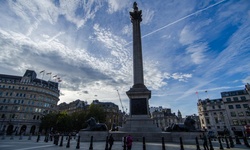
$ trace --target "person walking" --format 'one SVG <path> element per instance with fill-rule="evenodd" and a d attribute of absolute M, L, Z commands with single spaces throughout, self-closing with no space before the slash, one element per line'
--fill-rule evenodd
<path fill-rule="evenodd" d="M 204 132 L 203 135 L 203 144 L 204 150 L 209 150 L 208 145 L 208 140 L 206 135 L 205 134 Z"/>
<path fill-rule="evenodd" d="M 128 135 L 126 139 L 126 142 L 127 150 L 131 150 L 132 146 L 132 141 L 133 143 L 132 136 L 130 135 Z"/>
<path fill-rule="evenodd" d="M 112 135 L 112 133 L 109 137 L 108 141 L 109 145 L 109 150 L 113 149 L 112 148 L 113 142 L 114 144 L 114 139 Z"/>

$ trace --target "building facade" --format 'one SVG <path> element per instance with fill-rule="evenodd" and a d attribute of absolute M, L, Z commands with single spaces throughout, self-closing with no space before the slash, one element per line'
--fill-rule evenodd
<path fill-rule="evenodd" d="M 105 118 L 106 122 L 104 123 L 106 123 L 109 129 L 113 128 L 113 125 L 117 126 L 121 126 L 123 121 L 122 119 L 121 121 L 123 115 L 121 111 L 119 109 L 118 105 L 115 104 L 111 102 L 101 102 L 98 100 L 93 100 L 93 104 L 101 106 L 103 108 L 106 115 L 106 120 Z"/>
<path fill-rule="evenodd" d="M 150 107 L 151 116 L 154 122 L 154 124 L 155 124 L 164 131 L 167 127 L 169 127 L 173 124 L 179 123 L 183 123 L 181 122 L 183 119 L 178 117 L 175 113 L 172 113 L 170 108 L 162 108 L 162 106 L 159 107 Z M 178 111 L 178 115 L 181 117 L 182 116 L 180 112 L 181 111 Z"/>
<path fill-rule="evenodd" d="M 203 130 L 212 131 L 218 134 L 223 134 L 225 130 L 229 130 L 231 133 L 240 134 L 244 130 L 244 126 L 248 124 L 250 124 L 250 113 L 249 108 L 250 104 L 249 85 L 250 84 L 247 84 L 245 89 L 243 90 L 238 90 L 225 92 L 221 92 L 221 97 L 223 98 L 217 99 L 207 99 L 203 100 L 199 99 L 197 104 L 200 122 L 201 123 L 201 127 Z"/>
<path fill-rule="evenodd" d="M 23 76 L 17 76 L 0 74 L 0 126 L 0 131 L 9 134 L 14 134 L 12 133 L 19 134 L 34 134 L 39 132 L 39 126 L 41 122 L 41 118 L 45 115 L 49 113 L 56 112 L 57 110 L 57 104 L 59 100 L 59 91 L 57 82 L 47 81 L 37 78 L 36 72 L 32 70 L 27 70 Z"/>
<path fill-rule="evenodd" d="M 83 111 L 87 109 L 88 107 L 88 105 L 86 101 L 83 101 L 78 99 L 74 101 L 69 103 L 70 104 L 68 104 L 64 102 L 58 105 L 58 108 L 59 112 L 64 112 L 62 111 L 69 113 L 67 114 L 71 114 L 77 112 Z"/>

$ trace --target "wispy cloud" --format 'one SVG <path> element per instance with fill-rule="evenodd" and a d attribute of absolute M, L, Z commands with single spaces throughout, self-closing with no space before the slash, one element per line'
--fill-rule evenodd
<path fill-rule="evenodd" d="M 21 0 L 19 1 L 0 1 L 0 69 L 2 73 L 22 75 L 26 69 L 32 69 L 36 71 L 46 70 L 58 74 L 63 81 L 60 86 L 62 94 L 60 98 L 62 102 L 68 102 L 80 98 L 89 102 L 93 99 L 106 100 L 120 104 L 116 89 L 120 91 L 123 104 L 128 106 L 128 99 L 126 92 L 132 86 L 133 72 L 132 62 L 133 58 L 132 29 L 129 13 L 134 5 L 132 1 L 105 0 L 86 1 L 82 0 L 68 1 L 64 0 L 60 1 L 29 1 Z M 200 98 L 207 96 L 201 91 L 208 90 L 210 98 L 219 98 L 222 91 L 234 89 L 230 87 L 243 88 L 238 85 L 248 82 L 250 65 L 249 61 L 250 13 L 249 9 L 250 5 L 249 1 L 195 1 L 181 2 L 177 1 L 167 2 L 162 0 L 158 2 L 144 1 L 138 1 L 138 7 L 143 10 L 141 26 L 145 85 L 152 91 L 152 99 L 149 103 L 160 106 L 172 107 L 173 111 L 180 108 L 180 101 L 183 106 L 181 111 L 186 114 L 195 112 L 197 99 L 195 94 L 197 90 L 200 94 Z"/>

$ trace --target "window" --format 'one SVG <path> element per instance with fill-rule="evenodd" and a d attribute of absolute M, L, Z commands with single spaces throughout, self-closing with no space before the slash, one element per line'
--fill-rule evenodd
<path fill-rule="evenodd" d="M 243 104 L 244 109 L 245 108 L 248 108 L 250 106 L 247 104 Z"/>
<path fill-rule="evenodd" d="M 233 97 L 234 102 L 235 101 L 238 101 L 239 100 L 238 97 Z"/>
<path fill-rule="evenodd" d="M 246 111 L 246 116 L 250 116 L 250 111 Z"/>
<path fill-rule="evenodd" d="M 227 103 L 228 102 L 231 102 L 231 98 L 226 98 Z"/>
<path fill-rule="evenodd" d="M 242 112 L 238 112 L 238 116 L 240 116 L 240 117 L 244 116 L 244 113 Z"/>
<path fill-rule="evenodd" d="M 221 109 L 221 105 L 218 105 L 218 108 Z"/>
<path fill-rule="evenodd" d="M 230 112 L 231 117 L 236 117 L 236 112 Z"/>
<path fill-rule="evenodd" d="M 215 106 L 212 106 L 213 109 L 215 109 Z"/>
<path fill-rule="evenodd" d="M 215 118 L 215 122 L 218 123 L 219 123 L 218 118 Z"/>
<path fill-rule="evenodd" d="M 239 124 L 238 120 L 234 119 L 233 121 L 232 119 L 233 125 L 239 125 Z"/>
<path fill-rule="evenodd" d="M 244 96 L 239 97 L 242 99 L 240 100 L 246 100 L 246 97 Z"/>
<path fill-rule="evenodd" d="M 239 104 L 234 105 L 237 107 L 235 108 L 241 108 L 241 105 Z"/>
<path fill-rule="evenodd" d="M 207 124 L 210 124 L 210 120 L 208 119 L 206 119 Z"/>
<path fill-rule="evenodd" d="M 245 120 L 240 120 L 241 124 L 242 125 L 246 125 L 247 123 L 247 121 Z"/>
<path fill-rule="evenodd" d="M 228 105 L 229 110 L 230 109 L 234 109 L 233 105 Z"/>
<path fill-rule="evenodd" d="M 1 118 L 5 118 L 5 114 L 2 114 Z"/>

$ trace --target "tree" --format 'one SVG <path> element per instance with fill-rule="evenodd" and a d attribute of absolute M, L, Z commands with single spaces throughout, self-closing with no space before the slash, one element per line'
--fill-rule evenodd
<path fill-rule="evenodd" d="M 42 117 L 41 120 L 40 128 L 41 130 L 43 129 L 46 131 L 44 132 L 48 132 L 53 128 L 54 128 L 55 125 L 57 120 L 57 113 L 51 113 L 49 114 L 48 114 Z"/>
<path fill-rule="evenodd" d="M 89 106 L 88 111 L 86 118 L 89 119 L 91 117 L 96 118 L 94 119 L 98 122 L 104 123 L 106 120 L 105 115 L 106 117 L 104 110 L 100 105 L 96 104 L 93 104 L 93 103 Z"/>

